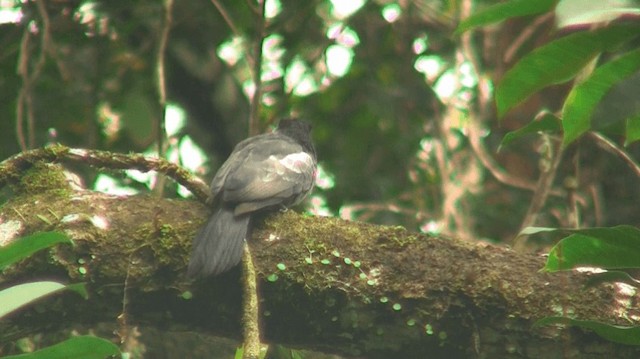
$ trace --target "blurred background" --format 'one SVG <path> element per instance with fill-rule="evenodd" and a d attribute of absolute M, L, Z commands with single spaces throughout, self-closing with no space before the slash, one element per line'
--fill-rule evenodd
<path fill-rule="evenodd" d="M 640 120 L 640 74 L 617 81 L 592 114 L 592 128 L 602 130 L 610 144 L 586 135 L 557 155 L 562 133 L 546 130 L 560 127 L 557 116 L 572 86 L 563 77 L 498 118 L 494 95 L 496 86 L 523 57 L 553 40 L 586 29 L 585 23 L 603 27 L 621 17 L 638 22 L 640 4 L 631 0 L 512 1 L 511 14 L 538 6 L 547 10 L 497 22 L 461 34 L 455 31 L 461 21 L 501 1 L 484 0 L 267 0 L 261 1 L 199 0 L 181 1 L 163 0 L 0 0 L 0 161 L 29 149 L 57 143 L 72 147 L 161 156 L 180 164 L 208 183 L 236 143 L 250 135 L 270 130 L 281 117 L 296 116 L 312 122 L 320 167 L 316 189 L 305 205 L 311 214 L 406 227 L 410 230 L 499 243 L 510 243 L 523 226 L 572 227 L 639 225 L 638 206 L 640 197 L 635 160 L 640 154 L 637 142 L 624 143 L 624 122 Z M 155 173 L 118 172 L 69 165 L 85 188 L 117 194 L 147 193 L 160 187 L 165 197 L 190 199 L 193 195 L 171 181 L 159 180 Z M 217 355 L 200 339 L 142 328 L 148 346 L 147 357 L 232 357 L 236 343 L 231 342 Z M 563 65 L 562 59 L 549 61 L 520 79 L 531 82 Z M 640 40 L 631 33 L 629 42 L 600 57 L 602 63 L 618 58 L 620 51 L 638 48 Z M 538 180 L 551 171 L 555 176 L 546 199 L 537 195 Z M 32 338 L 14 345 L 28 352 L 38 340 Z M 7 185 L 0 190 L 0 206 L 13 195 Z M 544 238 L 533 244 L 536 251 L 549 245 Z M 509 134 L 509 145 L 502 141 Z"/>

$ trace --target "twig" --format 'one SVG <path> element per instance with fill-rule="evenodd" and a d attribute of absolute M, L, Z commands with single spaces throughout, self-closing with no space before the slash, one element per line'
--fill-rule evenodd
<path fill-rule="evenodd" d="M 191 191 L 198 200 L 205 203 L 209 195 L 209 190 L 207 185 L 184 168 L 160 158 L 146 157 L 139 154 L 123 154 L 97 150 L 75 149 L 60 145 L 55 145 L 22 152 L 9 158 L 0 163 L 0 188 L 13 179 L 18 178 L 20 173 L 25 171 L 38 162 L 65 162 L 78 163 L 98 168 L 123 169 L 135 169 L 143 172 L 156 171 L 164 174 Z"/>
<path fill-rule="evenodd" d="M 251 101 L 250 108 L 250 118 L 249 127 L 250 135 L 255 135 L 260 132 L 259 123 L 259 113 L 262 95 L 262 83 L 261 79 L 262 69 L 262 51 L 264 39 L 266 21 L 265 18 L 265 12 L 266 0 L 261 0 L 261 10 L 259 14 L 257 14 L 257 30 L 254 48 L 253 52 L 254 56 L 254 61 L 252 75 L 253 75 L 254 91 Z"/>
<path fill-rule="evenodd" d="M 158 157 L 164 158 L 166 150 L 165 139 L 167 137 L 166 126 L 166 103 L 167 99 L 166 82 L 165 61 L 166 51 L 170 29 L 172 24 L 172 14 L 173 0 L 164 0 L 164 17 L 162 23 L 161 34 L 159 40 L 157 56 L 157 84 L 158 105 L 157 118 L 157 145 Z M 157 176 L 157 182 L 153 192 L 159 197 L 162 197 L 164 191 L 166 180 L 165 176 Z"/>
<path fill-rule="evenodd" d="M 158 49 L 157 58 L 157 85 L 159 110 L 161 111 L 157 141 L 158 141 L 158 157 L 164 157 L 164 145 L 163 145 L 166 134 L 165 122 L 166 108 L 166 98 L 167 100 L 166 88 L 165 57 L 169 34 L 172 23 L 172 12 L 173 0 L 164 0 L 164 15 Z"/>
<path fill-rule="evenodd" d="M 532 23 L 523 30 L 520 33 L 505 52 L 503 61 L 506 63 L 511 63 L 517 52 L 523 45 L 533 34 L 536 30 L 536 29 L 554 16 L 553 12 L 551 12 L 538 17 L 532 22 Z"/>
<path fill-rule="evenodd" d="M 243 258 L 242 262 L 243 272 L 243 292 L 244 296 L 243 309 L 244 347 L 243 354 L 243 358 L 248 359 L 255 359 L 259 357 L 261 345 L 260 340 L 259 317 L 259 310 L 257 294 L 257 288 L 256 275 L 249 247 L 246 240 L 243 245 Z"/>
<path fill-rule="evenodd" d="M 25 27 L 21 41 L 20 52 L 18 63 L 18 72 L 22 79 L 23 84 L 18 95 L 16 109 L 16 135 L 22 151 L 28 150 L 27 142 L 25 138 L 24 127 L 24 110 L 26 106 L 26 99 L 29 95 L 30 91 L 29 90 L 30 85 L 29 82 L 28 65 L 30 57 L 29 50 L 29 44 L 30 32 L 27 26 Z"/>
<path fill-rule="evenodd" d="M 16 130 L 19 143 L 22 150 L 26 150 L 35 146 L 35 118 L 33 104 L 33 84 L 42 72 L 46 61 L 46 54 L 51 42 L 51 26 L 45 4 L 43 0 L 36 0 L 36 5 L 40 16 L 42 20 L 40 51 L 38 57 L 31 73 L 29 73 L 29 63 L 30 59 L 29 44 L 30 35 L 29 22 L 25 26 L 24 33 L 22 38 L 18 63 L 18 72 L 22 78 L 23 83 L 18 95 L 16 109 Z M 27 114 L 27 139 L 25 139 L 24 123 L 24 113 L 25 107 Z"/>
<path fill-rule="evenodd" d="M 548 169 L 542 172 L 538 180 L 537 188 L 533 194 L 531 203 L 520 227 L 519 234 L 524 229 L 535 224 L 540 210 L 542 209 L 550 192 L 554 180 L 557 173 L 557 170 L 563 156 L 562 140 L 552 140 L 549 141 L 555 141 L 556 145 L 554 146 L 550 143 L 551 158 L 551 162 Z M 514 249 L 521 251 L 525 250 L 527 236 L 519 236 L 513 239 Z"/>
<path fill-rule="evenodd" d="M 619 146 L 613 141 L 600 133 L 591 131 L 587 133 L 591 138 L 595 140 L 596 144 L 605 150 L 621 158 L 631 169 L 636 175 L 636 176 L 640 177 L 640 165 L 623 149 Z"/>
<path fill-rule="evenodd" d="M 243 35 L 242 34 L 235 25 L 233 21 L 228 13 L 222 4 L 217 0 L 211 0 L 211 1 L 223 18 L 226 23 L 234 34 L 236 36 L 240 37 Z"/>

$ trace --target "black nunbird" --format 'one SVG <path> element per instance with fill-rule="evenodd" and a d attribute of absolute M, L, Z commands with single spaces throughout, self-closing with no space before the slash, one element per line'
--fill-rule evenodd
<path fill-rule="evenodd" d="M 208 202 L 213 208 L 213 213 L 206 224 L 195 237 L 187 274 L 192 277 L 203 277 L 222 273 L 237 265 L 241 259 L 243 251 L 243 243 L 249 233 L 250 220 L 254 212 L 271 209 L 282 209 L 296 204 L 303 200 L 313 187 L 316 170 L 316 153 L 310 137 L 311 126 L 307 122 L 291 119 L 282 119 L 274 132 L 248 138 L 236 145 L 230 156 L 220 168 L 211 183 L 211 192 Z"/>

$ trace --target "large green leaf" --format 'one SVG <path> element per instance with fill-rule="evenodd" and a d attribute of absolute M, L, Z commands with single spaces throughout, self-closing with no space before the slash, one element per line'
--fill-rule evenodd
<path fill-rule="evenodd" d="M 467 18 L 461 22 L 456 31 L 457 33 L 461 33 L 470 29 L 481 26 L 499 22 L 514 17 L 539 14 L 550 11 L 559 0 L 513 0 L 507 2 L 499 3 L 488 7 Z"/>
<path fill-rule="evenodd" d="M 638 36 L 639 32 L 637 26 L 620 25 L 604 28 L 594 31 L 583 31 L 569 35 L 549 43 L 535 50 L 526 56 L 507 72 L 496 90 L 496 101 L 499 117 L 503 116 L 511 109 L 542 88 L 555 84 L 566 82 L 572 78 L 600 53 Z"/>
<path fill-rule="evenodd" d="M 609 228 L 594 228 L 574 230 L 563 230 L 559 229 L 554 231 L 573 233 L 554 246 L 549 254 L 544 270 L 551 271 L 568 270 L 580 266 L 594 266 L 607 269 L 626 268 L 640 268 L 640 230 L 634 226 L 622 225 Z M 528 234 L 534 233 L 530 230 Z M 550 230 L 540 230 L 539 232 Z"/>
<path fill-rule="evenodd" d="M 40 281 L 38 282 L 24 283 L 7 288 L 0 291 L 0 303 L 3 303 L 0 307 L 0 318 L 32 302 L 65 289 L 70 289 L 80 294 L 86 299 L 88 295 L 83 283 L 78 284 L 66 285 L 58 282 L 50 281 Z"/>
<path fill-rule="evenodd" d="M 640 345 L 640 327 L 630 326 L 621 326 L 611 325 L 599 322 L 586 320 L 579 320 L 563 317 L 547 317 L 534 322 L 534 327 L 552 324 L 561 324 L 578 326 L 592 330 L 602 337 L 610 341 L 623 344 L 632 345 Z"/>
<path fill-rule="evenodd" d="M 595 69 L 593 73 L 584 81 L 572 89 L 568 96 L 563 108 L 563 117 L 564 139 L 563 144 L 566 146 L 578 138 L 582 134 L 590 129 L 592 114 L 599 102 L 612 87 L 612 86 L 640 70 L 640 49 L 636 49 Z M 633 131 L 629 131 L 635 136 Z"/>
<path fill-rule="evenodd" d="M 104 339 L 92 336 L 77 336 L 52 346 L 39 350 L 35 352 L 3 357 L 5 359 L 75 359 L 102 359 L 114 355 L 120 355 L 119 347 L 111 342 Z"/>
<path fill-rule="evenodd" d="M 67 235 L 57 232 L 42 232 L 18 239 L 4 247 L 0 247 L 0 271 L 9 265 L 29 256 L 34 253 L 40 250 L 54 245 L 58 243 L 63 243 L 74 244 Z"/>

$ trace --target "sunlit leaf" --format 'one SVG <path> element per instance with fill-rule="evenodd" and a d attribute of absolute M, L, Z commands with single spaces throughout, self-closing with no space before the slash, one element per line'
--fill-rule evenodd
<path fill-rule="evenodd" d="M 115 355 L 121 355 L 118 346 L 107 340 L 92 336 L 77 336 L 52 346 L 39 350 L 35 352 L 3 357 L 5 359 L 66 359 L 70 358 L 97 359 L 101 359 Z"/>
<path fill-rule="evenodd" d="M 499 117 L 503 117 L 509 110 L 519 104 L 533 94 L 543 88 L 551 85 L 565 82 L 571 79 L 598 54 L 614 47 L 639 35 L 638 27 L 630 26 L 613 26 L 593 31 L 583 31 L 572 34 L 551 42 L 535 50 L 526 56 L 511 69 L 507 72 L 496 90 L 496 101 Z"/>
<path fill-rule="evenodd" d="M 41 232 L 15 240 L 6 246 L 4 247 L 0 247 L 0 271 L 9 265 L 27 257 L 40 250 L 54 245 L 58 243 L 74 244 L 67 235 L 57 232 Z"/>
<path fill-rule="evenodd" d="M 591 120 L 593 112 L 600 101 L 611 88 L 615 84 L 640 70 L 640 49 L 636 49 L 595 69 L 593 73 L 584 81 L 572 89 L 568 96 L 563 108 L 564 145 L 568 145 L 576 139 L 582 134 L 590 129 L 591 125 Z M 632 135 L 637 136 L 637 134 L 634 126 L 631 130 Z"/>
<path fill-rule="evenodd" d="M 553 324 L 563 324 L 576 326 L 592 330 L 600 336 L 610 341 L 623 344 L 632 345 L 640 345 L 640 327 L 634 326 L 623 326 L 611 325 L 599 322 L 586 320 L 579 320 L 563 317 L 546 317 L 535 322 L 534 327 L 543 326 Z"/>
<path fill-rule="evenodd" d="M 558 133 L 562 131 L 562 127 L 560 119 L 553 114 L 547 111 L 543 111 L 536 116 L 536 118 L 525 126 L 515 131 L 511 131 L 504 136 L 499 146 L 498 151 L 507 146 L 514 141 L 523 137 L 541 132 L 545 132 Z"/>
<path fill-rule="evenodd" d="M 558 0 L 512 0 L 490 6 L 474 14 L 461 22 L 456 31 L 457 33 L 461 33 L 470 29 L 481 26 L 499 22 L 514 17 L 539 14 L 549 11 L 554 7 Z"/>
<path fill-rule="evenodd" d="M 609 228 L 593 228 L 573 230 L 560 229 L 556 231 L 573 233 L 554 246 L 549 254 L 544 270 L 551 271 L 568 270 L 580 266 L 591 266 L 605 268 L 635 268 L 640 267 L 640 230 L 634 226 L 623 225 Z"/>
<path fill-rule="evenodd" d="M 563 28 L 577 25 L 590 24 L 609 22 L 624 16 L 636 16 L 640 15 L 640 8 L 631 1 L 609 0 L 588 1 L 580 0 L 561 0 L 556 7 L 555 13 L 556 23 L 559 28 Z"/>
<path fill-rule="evenodd" d="M 80 294 L 86 298 L 87 294 L 84 284 L 74 284 L 68 286 L 59 282 L 49 281 L 40 281 L 38 282 L 24 283 L 7 288 L 0 291 L 0 303 L 3 303 L 0 307 L 0 318 L 26 305 L 44 297 L 65 289 L 70 289 Z"/>

